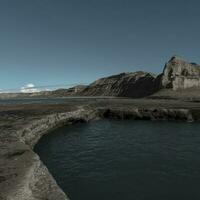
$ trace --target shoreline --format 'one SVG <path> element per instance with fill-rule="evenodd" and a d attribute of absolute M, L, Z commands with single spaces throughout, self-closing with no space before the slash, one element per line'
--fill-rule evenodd
<path fill-rule="evenodd" d="M 144 120 L 166 120 L 191 122 L 196 121 L 200 121 L 200 107 L 198 103 L 182 103 L 175 101 L 167 101 L 163 102 L 155 100 L 151 102 L 147 100 L 124 100 L 120 99 L 116 100 L 110 99 L 112 100 L 101 100 L 96 102 L 96 100 L 91 100 L 91 102 L 72 102 L 60 105 L 15 105 L 5 106 L 0 109 L 1 115 L 0 119 L 1 123 L 0 146 L 1 150 L 0 155 L 0 200 L 31 200 L 48 199 L 52 200 L 56 199 L 63 200 L 68 200 L 67 196 L 60 188 L 46 167 L 42 162 L 37 154 L 33 150 L 34 146 L 44 134 L 48 134 L 51 130 L 61 126 L 73 124 L 77 122 L 86 122 L 103 118 L 127 119 Z"/>

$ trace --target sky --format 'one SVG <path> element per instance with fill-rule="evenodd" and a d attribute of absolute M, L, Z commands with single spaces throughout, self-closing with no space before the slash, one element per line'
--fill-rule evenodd
<path fill-rule="evenodd" d="M 23 88 L 27 86 L 34 86 L 63 85 L 77 83 L 89 83 L 98 78 L 124 72 L 131 72 L 141 70 L 156 73 L 161 73 L 165 63 L 174 55 L 178 55 L 192 62 L 200 63 L 200 0 L 194 0 L 187 1 L 179 0 L 73 0 L 0 0 L 0 89 Z"/>

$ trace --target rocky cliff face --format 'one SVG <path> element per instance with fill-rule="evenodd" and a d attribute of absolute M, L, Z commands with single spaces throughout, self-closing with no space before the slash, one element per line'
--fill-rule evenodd
<path fill-rule="evenodd" d="M 94 82 L 83 90 L 83 91 L 79 93 L 79 95 L 88 96 L 107 96 L 128 97 L 134 97 L 136 98 L 148 96 L 157 90 L 156 81 L 156 80 L 155 76 L 151 74 L 146 72 L 138 71 L 139 72 L 129 73 L 123 73 L 116 75 L 104 78 L 102 78 Z"/>
<path fill-rule="evenodd" d="M 87 87 L 80 93 L 77 95 L 90 96 L 106 96 L 129 97 L 138 98 L 141 97 L 145 97 L 154 93 L 161 89 L 165 88 L 176 91 L 176 90 L 183 89 L 193 88 L 198 89 L 200 88 L 200 66 L 194 63 L 190 63 L 176 56 L 174 56 L 167 62 L 165 66 L 162 74 L 155 76 L 150 73 L 144 72 L 125 73 L 100 79 L 96 81 Z"/>
<path fill-rule="evenodd" d="M 189 63 L 185 61 L 178 57 L 175 56 L 170 59 L 170 60 L 165 66 L 162 77 L 161 84 L 163 88 L 170 88 L 174 90 L 192 88 L 200 88 L 200 65 L 198 65 L 194 63 Z"/>

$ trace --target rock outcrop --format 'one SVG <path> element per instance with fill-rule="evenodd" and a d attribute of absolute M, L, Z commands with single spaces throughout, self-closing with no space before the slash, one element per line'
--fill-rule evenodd
<path fill-rule="evenodd" d="M 200 89 L 200 66 L 195 63 L 190 63 L 174 55 L 166 64 L 164 68 L 163 73 L 157 76 L 150 73 L 140 71 L 131 73 L 124 73 L 100 79 L 94 82 L 83 90 L 82 92 L 78 93 L 78 95 L 83 96 L 106 96 L 127 97 L 131 97 L 136 98 L 145 97 L 151 95 L 156 92 L 162 89 L 169 89 L 175 91 L 180 89 L 184 90 L 189 88 Z"/>
<path fill-rule="evenodd" d="M 192 88 L 200 88 L 200 65 L 198 65 L 195 63 L 189 63 L 178 57 L 174 56 L 175 57 L 172 57 L 168 63 L 166 63 L 163 73 L 161 81 L 162 88 L 169 88 L 174 90 Z"/>
<path fill-rule="evenodd" d="M 154 75 L 150 73 L 139 71 L 138 72 L 130 73 L 123 73 L 116 75 L 108 77 L 102 78 L 94 82 L 84 89 L 82 92 L 78 93 L 78 95 L 83 96 L 105 96 L 126 97 L 132 97 L 136 98 L 143 97 L 147 96 L 155 92 L 157 89 L 156 79 Z"/>

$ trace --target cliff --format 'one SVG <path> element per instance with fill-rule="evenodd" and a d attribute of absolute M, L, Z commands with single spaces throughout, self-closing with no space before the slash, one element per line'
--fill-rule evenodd
<path fill-rule="evenodd" d="M 175 56 L 171 58 L 169 62 L 165 65 L 162 77 L 162 81 L 161 83 L 163 88 L 169 88 L 174 90 L 192 88 L 200 88 L 200 65 L 198 65 L 195 63 L 191 63 L 187 62 L 182 59 L 178 57 Z"/>
<path fill-rule="evenodd" d="M 124 73 L 108 77 L 102 78 L 94 82 L 79 93 L 77 95 L 84 96 L 104 96 L 127 97 L 138 98 L 142 97 L 146 97 L 164 89 L 170 89 L 164 92 L 169 95 L 173 93 L 173 96 L 187 96 L 188 89 L 194 89 L 196 90 L 200 89 L 200 66 L 195 63 L 190 63 L 174 55 L 166 64 L 163 71 L 164 72 L 157 76 L 151 74 L 151 73 L 139 71 L 139 72 L 128 73 Z M 170 90 L 175 91 L 182 90 L 181 95 L 171 92 L 169 93 Z M 195 94 L 190 90 L 190 94 L 191 92 L 193 97 Z"/>

